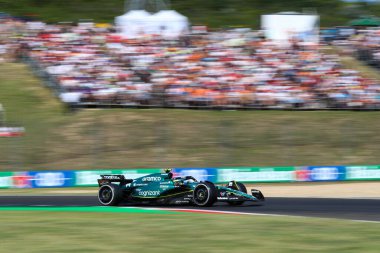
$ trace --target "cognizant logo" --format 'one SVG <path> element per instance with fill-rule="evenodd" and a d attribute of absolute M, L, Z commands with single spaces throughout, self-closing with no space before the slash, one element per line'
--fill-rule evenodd
<path fill-rule="evenodd" d="M 139 194 L 137 195 L 146 197 L 149 196 L 158 196 L 160 193 L 160 191 L 141 191 L 137 193 Z"/>

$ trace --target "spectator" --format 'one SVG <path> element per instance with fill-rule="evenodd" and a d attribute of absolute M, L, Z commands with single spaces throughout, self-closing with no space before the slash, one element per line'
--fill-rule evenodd
<path fill-rule="evenodd" d="M 341 68 L 338 56 L 325 54 L 318 50 L 318 45 L 311 45 L 295 41 L 290 47 L 282 47 L 264 39 L 256 32 L 240 32 L 235 30 L 214 32 L 195 36 L 187 35 L 178 40 L 168 40 L 157 35 L 148 36 L 137 39 L 127 39 L 102 29 L 55 25 L 46 25 L 43 32 L 31 31 L 11 42 L 22 46 L 27 56 L 40 71 L 46 73 L 45 77 L 56 82 L 59 93 L 78 94 L 80 102 L 134 105 L 199 106 L 220 106 L 278 108 L 362 108 L 379 106 L 380 89 L 378 83 L 361 77 L 357 71 Z M 367 44 L 374 45 L 376 41 L 370 40 Z"/>

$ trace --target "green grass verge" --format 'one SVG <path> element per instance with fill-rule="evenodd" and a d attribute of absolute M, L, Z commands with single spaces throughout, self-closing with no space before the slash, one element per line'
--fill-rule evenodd
<path fill-rule="evenodd" d="M 0 218 L 1 228 L 0 232 L 1 252 L 7 253 L 62 252 L 132 252 L 228 252 L 280 252 L 284 253 L 311 252 L 378 252 L 379 232 L 380 224 L 355 222 L 340 220 L 305 218 L 275 217 L 199 214 L 151 214 L 129 213 L 79 213 L 36 211 L 0 211 Z"/>
<path fill-rule="evenodd" d="M 96 196 L 98 192 L 99 187 L 69 187 L 67 188 L 19 188 L 0 189 L 0 196 L 7 196 L 12 195 L 16 196 L 25 195 L 48 195 L 61 196 L 59 195 L 68 196 L 72 196 L 85 195 Z"/>
<path fill-rule="evenodd" d="M 66 169 L 186 167 L 239 166 L 331 165 L 346 164 L 378 164 L 380 151 L 380 112 L 321 111 L 309 112 L 269 111 L 209 111 L 158 109 L 151 110 L 121 109 L 83 110 L 73 114 L 67 114 L 59 101 L 54 98 L 49 90 L 43 87 L 40 80 L 34 77 L 24 64 L 0 64 L 0 101 L 6 108 L 8 121 L 26 127 L 26 136 L 21 138 L 0 138 L 0 170 Z"/>

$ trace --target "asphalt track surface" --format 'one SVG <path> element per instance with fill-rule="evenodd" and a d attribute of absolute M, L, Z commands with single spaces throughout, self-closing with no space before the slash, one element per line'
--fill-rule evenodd
<path fill-rule="evenodd" d="M 237 212 L 250 213 L 270 214 L 313 217 L 334 218 L 356 220 L 380 221 L 380 199 L 339 199 L 317 198 L 267 198 L 265 205 L 249 204 L 245 204 L 241 206 L 230 206 L 225 203 L 216 203 L 213 207 L 201 208 L 190 206 L 166 206 L 166 208 L 184 208 L 189 209 Z M 79 206 L 98 206 L 99 204 L 96 196 L 0 196 L 0 206 Z"/>

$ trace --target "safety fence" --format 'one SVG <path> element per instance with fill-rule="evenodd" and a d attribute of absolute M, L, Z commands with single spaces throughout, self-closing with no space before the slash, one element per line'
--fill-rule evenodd
<path fill-rule="evenodd" d="M 364 165 L 360 166 L 316 166 L 294 167 L 241 167 L 219 168 L 173 168 L 174 177 L 191 175 L 200 181 L 208 180 L 217 183 L 224 183 L 233 180 L 249 183 L 276 182 L 313 182 L 365 180 L 380 180 L 380 165 Z M 87 187 L 96 186 L 98 177 L 103 174 L 122 174 L 127 178 L 135 178 L 154 173 L 160 173 L 164 169 L 155 168 L 150 169 L 119 169 L 97 170 L 69 171 L 34 171 L 12 172 L 0 172 L 0 188 L 38 188 L 61 187 Z"/>
<path fill-rule="evenodd" d="M 59 96 L 61 93 L 65 91 L 65 89 L 61 86 L 60 86 L 58 81 L 55 76 L 52 75 L 48 73 L 44 67 L 37 61 L 30 57 L 26 54 L 20 54 L 19 56 L 19 60 L 24 63 L 28 65 L 35 76 L 39 77 L 43 82 L 42 82 L 46 87 L 51 89 L 53 92 L 55 96 Z"/>

